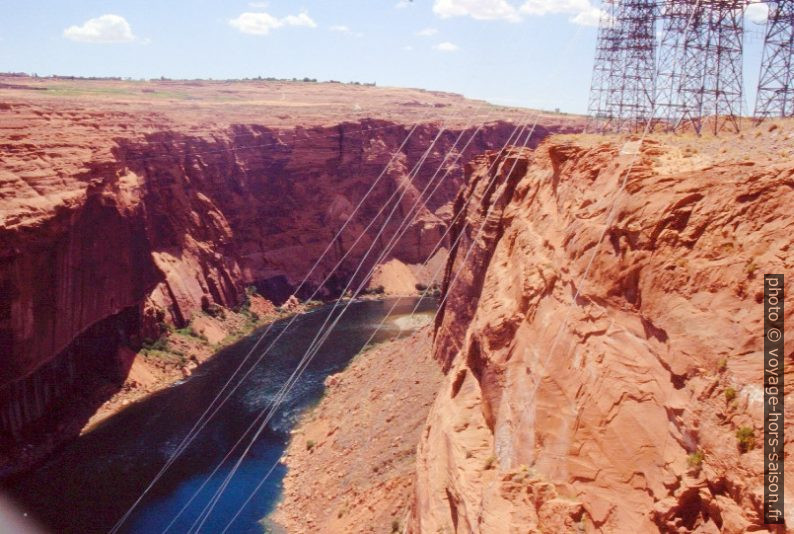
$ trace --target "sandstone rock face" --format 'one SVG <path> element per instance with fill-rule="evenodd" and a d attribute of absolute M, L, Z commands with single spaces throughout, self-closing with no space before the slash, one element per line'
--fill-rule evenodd
<path fill-rule="evenodd" d="M 448 298 L 437 320 L 434 353 L 447 374 L 419 444 L 412 532 L 504 533 L 509 532 L 743 532 L 762 529 L 762 450 L 739 451 L 736 430 L 750 427 L 759 445 L 762 436 L 763 274 L 791 271 L 794 221 L 794 163 L 788 130 L 726 147 L 725 141 L 650 136 L 641 146 L 600 139 L 553 137 L 535 150 L 510 150 L 477 158 L 468 169 L 469 181 L 456 200 L 468 223 L 452 230 L 463 237 L 450 253 L 445 288 Z M 791 447 L 792 367 L 794 332 L 787 332 L 787 445 Z M 791 278 L 786 281 L 786 326 L 792 327 Z M 794 498 L 794 469 L 787 465 L 786 498 Z"/>
<path fill-rule="evenodd" d="M 60 87 L 71 82 L 21 79 L 3 93 L 2 160 L 0 167 L 0 428 L 0 442 L 40 416 L 62 391 L 57 368 L 40 377 L 35 373 L 68 354 L 70 370 L 85 357 L 118 359 L 117 348 L 158 337 L 164 322 L 183 327 L 198 311 L 241 304 L 246 286 L 253 284 L 279 304 L 290 296 L 327 247 L 331 249 L 297 297 L 306 298 L 317 288 L 320 298 L 338 294 L 349 280 L 364 283 L 365 275 L 439 168 L 444 178 L 385 260 L 395 258 L 410 265 L 423 262 L 445 229 L 445 208 L 463 180 L 462 164 L 484 150 L 504 145 L 514 128 L 515 111 L 492 109 L 492 121 L 478 128 L 454 118 L 473 109 L 465 98 L 410 90 L 345 87 L 340 84 L 156 84 L 142 94 L 139 85 L 117 82 L 108 98 L 95 89 L 69 100 L 49 97 L 46 82 Z M 533 145 L 551 130 L 573 129 L 575 122 L 550 119 L 532 141 Z M 405 116 L 418 123 L 416 128 L 393 112 L 421 97 L 429 102 L 407 106 Z M 444 159 L 458 139 L 472 140 L 464 150 Z M 376 252 L 357 274 L 355 268 L 370 246 Z M 107 333 L 98 347 L 92 327 Z M 79 95 L 82 85 L 65 87 Z M 153 98 L 160 92 L 181 97 Z M 355 106 L 366 111 L 347 112 Z"/>

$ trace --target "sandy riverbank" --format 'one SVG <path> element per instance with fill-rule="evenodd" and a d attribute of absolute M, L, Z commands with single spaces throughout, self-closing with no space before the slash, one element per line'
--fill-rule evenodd
<path fill-rule="evenodd" d="M 337 533 L 341 532 L 388 533 L 400 529 L 412 498 L 416 446 L 430 406 L 436 394 L 442 375 L 436 363 L 430 359 L 431 328 L 426 326 L 409 337 L 380 344 L 359 354 L 345 371 L 326 378 L 327 393 L 317 407 L 306 414 L 295 430 L 284 460 L 290 470 L 285 478 L 283 499 L 271 519 L 291 533 Z"/>

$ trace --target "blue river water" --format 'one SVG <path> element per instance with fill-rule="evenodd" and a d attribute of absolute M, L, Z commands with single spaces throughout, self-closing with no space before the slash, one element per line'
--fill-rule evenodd
<path fill-rule="evenodd" d="M 252 346 L 261 331 L 228 348 L 199 368 L 190 379 L 135 403 L 71 443 L 43 465 L 24 477 L 10 491 L 23 510 L 53 532 L 83 534 L 107 532 L 130 506 L 172 454 L 188 431 Z M 236 454 L 211 476 L 212 471 L 260 412 L 270 406 L 281 385 L 286 381 L 325 318 L 331 313 L 331 305 L 300 316 L 214 418 L 146 496 L 124 524 L 121 532 L 136 534 L 162 533 L 170 525 L 169 533 L 188 533 L 237 459 Z M 280 497 L 286 468 L 279 461 L 287 445 L 290 431 L 301 414 L 321 398 L 326 377 L 343 369 L 364 345 L 395 303 L 390 300 L 354 302 L 250 451 L 200 531 L 208 533 L 221 533 L 271 467 L 272 473 L 228 529 L 229 533 L 265 533 L 262 519 L 272 511 Z M 398 318 L 412 311 L 417 299 L 402 299 L 374 339 L 375 343 L 411 333 Z M 261 347 L 265 346 L 287 324 L 287 320 L 277 322 Z M 435 308 L 435 300 L 421 301 L 419 311 L 430 314 Z"/>

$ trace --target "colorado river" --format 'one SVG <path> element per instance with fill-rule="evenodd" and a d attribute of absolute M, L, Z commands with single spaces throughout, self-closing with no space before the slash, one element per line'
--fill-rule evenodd
<path fill-rule="evenodd" d="M 82 534 L 107 532 L 155 476 L 255 342 L 260 332 L 235 344 L 198 369 L 190 379 L 136 403 L 63 448 L 46 463 L 17 481 L 8 491 L 24 511 L 53 532 Z M 218 470 L 200 492 L 201 485 L 262 409 L 266 409 L 292 372 L 330 310 L 330 305 L 300 316 L 209 424 L 152 489 L 123 526 L 122 532 L 141 534 L 161 533 L 173 521 L 169 532 L 183 533 L 189 530 L 233 466 L 236 455 Z M 261 519 L 269 514 L 279 499 L 285 468 L 279 462 L 288 441 L 290 431 L 300 414 L 322 397 L 324 378 L 343 369 L 363 346 L 392 307 L 394 300 L 357 302 L 352 304 L 247 456 L 203 527 L 201 532 L 221 532 L 265 474 L 275 464 L 272 474 L 228 530 L 232 533 L 263 533 Z M 375 337 L 375 342 L 409 334 L 424 322 L 406 319 L 417 299 L 403 299 Z M 288 323 L 288 318 L 275 324 L 262 349 Z M 426 315 L 434 311 L 435 301 L 422 301 L 419 310 Z"/>

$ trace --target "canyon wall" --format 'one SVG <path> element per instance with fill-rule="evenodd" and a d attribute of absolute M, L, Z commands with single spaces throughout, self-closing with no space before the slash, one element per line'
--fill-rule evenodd
<path fill-rule="evenodd" d="M 287 298 L 308 274 L 300 298 L 337 296 L 348 282 L 364 283 L 372 258 L 356 273 L 357 265 L 369 248 L 380 254 L 431 179 L 441 177 L 440 186 L 423 206 L 388 258 L 412 265 L 424 261 L 446 228 L 447 207 L 463 180 L 462 164 L 482 151 L 504 145 L 516 127 L 511 119 L 486 123 L 480 128 L 463 125 L 460 120 L 437 122 L 450 107 L 469 105 L 462 98 L 441 94 L 418 94 L 432 101 L 426 105 L 413 100 L 415 91 L 310 86 L 302 94 L 289 84 L 225 84 L 221 97 L 237 91 L 255 100 L 208 109 L 217 95 L 200 102 L 169 107 L 155 101 L 80 101 L 12 99 L 2 107 L 8 119 L 0 130 L 3 153 L 0 174 L 0 468 L 17 463 L 2 456 L 15 447 L 46 442 L 53 447 L 65 435 L 74 435 L 97 406 L 96 392 L 109 384 L 119 386 L 131 363 L 128 350 L 158 337 L 166 325 L 185 326 L 197 312 L 242 304 L 245 286 L 254 285 L 277 304 Z M 365 103 L 384 96 L 432 110 L 413 131 L 411 123 L 377 117 L 393 114 L 389 102 L 368 110 L 371 117 L 346 122 L 342 103 L 325 110 L 312 98 Z M 260 124 L 228 122 L 229 118 L 256 118 L 261 111 L 258 99 L 275 85 L 281 93 L 296 93 L 284 103 L 289 115 L 270 102 Z M 538 128 L 529 144 L 535 144 L 551 131 L 575 127 L 573 122 L 551 122 Z M 328 246 L 331 250 L 308 275 Z M 222 111 L 227 122 L 216 121 Z M 205 91 L 200 85 L 185 90 Z"/>
<path fill-rule="evenodd" d="M 236 128 L 225 138 L 211 142 L 171 132 L 153 134 L 142 140 L 117 140 L 116 165 L 100 164 L 84 173 L 88 185 L 83 199 L 37 220 L 34 225 L 7 226 L 0 234 L 3 254 L 0 277 L 4 357 L 0 362 L 2 385 L 25 375 L 60 352 L 90 326 L 131 306 L 141 306 L 146 318 L 183 326 L 195 311 L 216 304 L 232 308 L 241 302 L 245 285 L 284 286 L 287 296 L 309 271 L 339 230 L 346 226 L 309 279 L 306 295 L 322 284 L 320 297 L 332 296 L 342 288 L 375 238 L 376 253 L 388 242 L 460 132 L 444 132 L 415 180 L 408 175 L 438 131 L 437 126 L 423 124 L 375 184 L 407 133 L 407 128 L 381 122 L 344 124 L 330 128 L 276 132 L 263 128 Z M 448 165 L 450 173 L 390 256 L 410 264 L 423 261 L 443 232 L 444 222 L 435 212 L 452 198 L 461 181 L 460 165 Z M 465 161 L 478 151 L 505 143 L 513 126 L 499 122 L 484 129 L 461 158 Z M 348 256 L 330 280 L 321 284 L 347 251 Z M 366 201 L 353 216 L 356 203 L 373 187 Z M 387 216 L 394 206 L 395 215 L 387 225 Z"/>
<path fill-rule="evenodd" d="M 455 201 L 467 219 L 451 232 L 462 239 L 450 252 L 444 289 L 447 299 L 436 323 L 434 355 L 447 375 L 426 423 L 418 451 L 417 482 L 410 532 L 488 533 L 527 532 L 743 532 L 764 529 L 762 513 L 763 274 L 791 271 L 794 219 L 794 160 L 791 125 L 764 127 L 728 140 L 653 135 L 645 140 L 554 136 L 533 151 L 512 149 L 479 157 L 467 168 L 468 182 Z M 794 332 L 786 332 L 787 414 L 794 405 L 792 378 Z M 794 472 L 787 466 L 786 499 L 794 499 Z M 791 326 L 794 307 L 787 297 L 785 322 Z M 787 418 L 786 445 L 792 445 L 791 417 Z M 791 296 L 791 279 L 786 280 L 786 294 Z"/>

